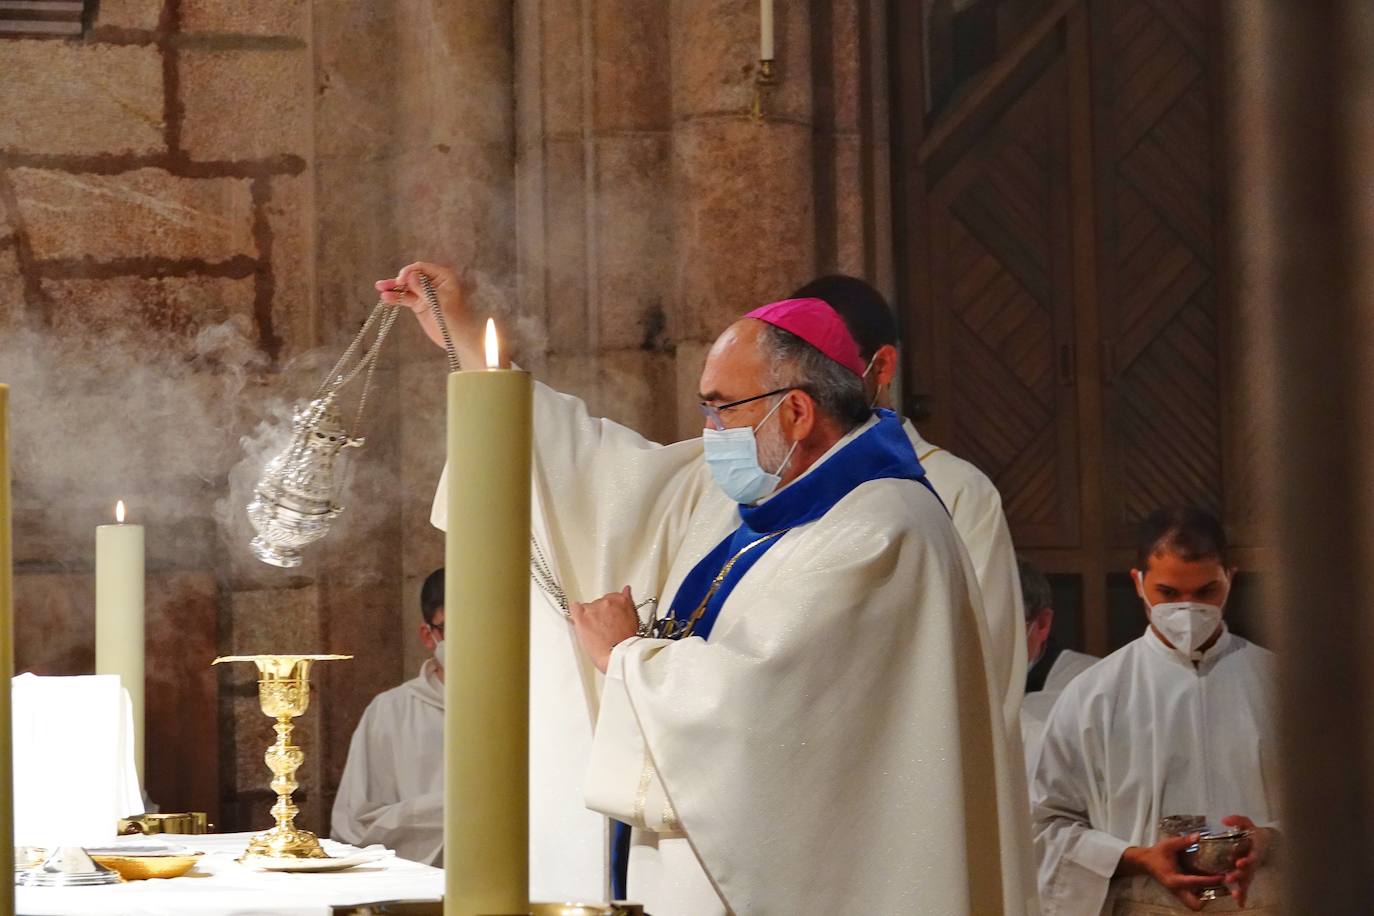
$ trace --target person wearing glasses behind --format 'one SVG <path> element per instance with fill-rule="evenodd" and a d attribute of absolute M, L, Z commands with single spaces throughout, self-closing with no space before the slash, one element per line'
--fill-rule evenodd
<path fill-rule="evenodd" d="M 395 851 L 399 856 L 426 864 L 441 865 L 443 848 L 444 604 L 444 571 L 441 567 L 429 575 L 421 587 L 420 602 L 423 621 L 419 629 L 421 641 L 431 656 L 423 662 L 416 677 L 377 696 L 367 707 L 354 733 L 332 813 L 332 838 L 358 846 L 381 844 Z"/>
<path fill-rule="evenodd" d="M 708 353 L 697 385 L 704 418 L 701 438 L 660 446 L 611 421 L 593 417 L 580 400 L 537 384 L 533 394 L 535 528 L 543 531 L 548 565 L 568 595 L 565 650 L 588 658 L 601 688 L 589 759 L 530 759 L 531 781 L 583 774 L 586 806 L 628 824 L 628 897 L 658 916 L 835 912 L 1020 916 L 1025 905 L 1004 909 L 1002 835 L 1013 828 L 998 805 L 999 768 L 1007 767 L 1000 709 L 984 660 L 974 568 L 895 414 L 870 411 L 858 345 L 833 307 L 811 297 L 758 307 L 726 327 Z M 384 300 L 414 309 L 432 340 L 441 341 L 415 273 L 429 276 L 460 357 L 475 364 L 483 319 L 465 304 L 452 270 L 416 263 L 376 285 Z M 583 692 L 571 689 L 553 705 L 565 717 L 582 714 Z M 435 524 L 446 525 L 447 486 L 482 486 L 480 481 L 447 480 L 436 501 Z M 636 614 L 636 595 L 659 597 L 657 613 Z"/>

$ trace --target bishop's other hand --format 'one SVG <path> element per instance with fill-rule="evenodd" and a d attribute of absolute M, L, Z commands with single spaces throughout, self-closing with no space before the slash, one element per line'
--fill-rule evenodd
<path fill-rule="evenodd" d="M 612 649 L 621 642 L 638 634 L 639 619 L 630 587 L 626 586 L 622 591 L 609 594 L 597 600 L 584 603 L 574 602 L 569 605 L 569 613 L 581 648 L 600 672 L 606 672 Z"/>

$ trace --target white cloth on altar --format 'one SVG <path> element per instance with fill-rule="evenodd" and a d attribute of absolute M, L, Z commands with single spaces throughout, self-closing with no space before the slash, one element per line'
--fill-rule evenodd
<path fill-rule="evenodd" d="M 972 566 L 945 512 L 919 483 L 877 480 L 859 488 L 822 520 L 783 536 L 732 593 L 710 642 L 638 640 L 617 647 L 599 714 L 587 795 L 598 808 L 634 823 L 629 892 L 659 916 L 677 913 L 841 911 L 1002 913 L 1002 887 L 1009 887 L 1007 912 L 1022 913 L 1033 890 L 1003 849 L 1025 847 L 1014 821 L 1019 807 L 1008 789 L 1022 762 L 1009 758 L 1000 710 L 1002 693 L 990 683 L 983 659 L 984 631 Z M 593 598 L 631 584 L 636 596 L 669 599 L 692 566 L 738 525 L 737 507 L 716 489 L 701 459 L 699 439 L 661 447 L 616 424 L 588 417 L 581 402 L 538 385 L 535 394 L 536 488 L 564 587 L 573 598 Z M 653 792 L 672 799 L 672 813 L 652 805 Z M 435 523 L 443 523 L 441 485 Z"/>
<path fill-rule="evenodd" d="M 400 900 L 439 901 L 445 888 L 442 870 L 394 856 L 339 872 L 298 874 L 253 870 L 234 861 L 245 849 L 252 834 L 137 836 L 117 839 L 113 844 L 163 842 L 204 852 L 191 873 L 179 878 L 132 881 L 110 886 L 64 888 L 16 887 L 16 911 L 27 916 L 265 916 L 330 916 L 333 906 Z M 358 851 L 325 838 L 321 842 L 328 855 L 339 857 Z"/>
<path fill-rule="evenodd" d="M 444 695 L 433 658 L 425 661 L 418 676 L 375 697 L 365 710 L 353 735 L 332 813 L 331 832 L 335 839 L 358 846 L 382 844 L 404 858 L 430 865 L 441 864 L 443 847 L 443 781 Z"/>
<path fill-rule="evenodd" d="M 21 674 L 12 680 L 15 844 L 51 848 L 58 845 L 99 845 L 117 836 L 117 820 L 145 811 L 135 763 L 132 703 L 117 674 L 56 677 Z"/>
<path fill-rule="evenodd" d="M 1033 778 L 1035 762 L 1050 712 L 1065 687 L 1078 675 L 1087 670 L 1099 661 L 1098 657 L 1070 650 L 1064 649 L 1055 657 L 1042 689 L 1025 694 L 1020 713 L 1020 730 L 1026 760 L 1028 781 Z"/>
<path fill-rule="evenodd" d="M 1001 703 L 1007 729 L 1016 731 L 1028 666 L 1023 600 L 1014 546 L 999 493 L 992 481 L 976 466 L 923 439 L 909 419 L 903 426 L 931 483 L 948 510 L 971 559 L 982 596 L 982 608 L 989 634 L 989 654 L 993 680 L 1002 690 Z"/>
<path fill-rule="evenodd" d="M 1214 825 L 1231 813 L 1248 816 L 1259 826 L 1275 826 L 1279 813 L 1278 747 L 1273 654 L 1226 631 L 1195 665 L 1147 630 L 1145 634 L 1070 681 L 1050 713 L 1031 786 L 1042 909 L 1046 916 L 1094 916 L 1102 911 L 1120 856 L 1128 846 L 1155 844 L 1159 819 L 1166 815 L 1202 814 Z"/>

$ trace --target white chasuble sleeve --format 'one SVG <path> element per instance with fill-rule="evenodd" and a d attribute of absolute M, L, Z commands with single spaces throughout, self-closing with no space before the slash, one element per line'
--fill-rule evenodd
<path fill-rule="evenodd" d="M 549 543 L 540 545 L 549 552 L 570 600 L 592 600 L 630 584 L 639 599 L 653 596 L 665 580 L 669 566 L 692 526 L 692 516 L 705 499 L 712 501 L 713 516 L 730 524 L 715 536 L 716 541 L 735 525 L 734 505 L 714 489 L 701 459 L 702 447 L 699 438 L 662 446 L 613 421 L 590 416 L 583 401 L 536 383 L 534 387 L 534 470 L 535 504 L 540 507 L 539 529 L 547 532 Z M 446 530 L 447 467 L 435 497 L 432 515 L 434 526 Z"/>
<path fill-rule="evenodd" d="M 585 785 L 587 807 L 635 827 L 655 832 L 675 832 L 681 828 L 650 757 L 625 689 L 624 670 L 627 655 L 636 644 L 640 659 L 671 644 L 666 640 L 652 640 L 635 637 L 620 644 L 612 652 L 606 675 L 605 687 Z"/>
<path fill-rule="evenodd" d="M 754 914 L 820 912 L 995 914 L 1004 912 L 996 758 L 998 736 L 982 654 L 971 574 L 946 514 L 923 487 L 908 481 L 883 480 L 861 485 L 818 521 L 783 536 L 759 561 L 727 598 L 710 640 L 627 640 L 614 652 L 628 703 L 653 767 L 644 802 L 644 820 L 653 824 L 654 778 L 710 878 L 733 912 Z M 611 801 L 618 812 L 630 798 L 632 816 L 644 773 L 608 688 L 595 741 L 619 737 L 618 786 Z"/>
<path fill-rule="evenodd" d="M 1090 827 L 1093 812 L 1102 810 L 1104 800 L 1095 797 L 1098 792 L 1094 775 L 1102 772 L 1103 764 L 1088 727 L 1082 722 L 1079 692 L 1070 687 L 1056 702 L 1045 728 L 1032 783 L 1034 844 L 1039 864 L 1038 884 L 1044 916 L 1096 916 L 1101 910 L 1121 856 L 1131 844 L 1107 832 Z"/>

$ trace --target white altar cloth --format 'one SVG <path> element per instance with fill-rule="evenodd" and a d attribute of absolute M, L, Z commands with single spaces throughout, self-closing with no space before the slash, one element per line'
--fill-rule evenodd
<path fill-rule="evenodd" d="M 142 844 L 160 839 L 206 852 L 192 872 L 182 878 L 140 880 L 117 885 L 80 888 L 16 887 L 16 911 L 23 916 L 328 916 L 331 906 L 401 899 L 416 900 L 440 900 L 444 887 L 443 870 L 396 857 L 334 873 L 277 873 L 252 870 L 236 863 L 252 833 L 194 836 L 129 837 L 124 839 Z M 356 848 L 322 839 L 326 852 L 337 857 Z"/>

